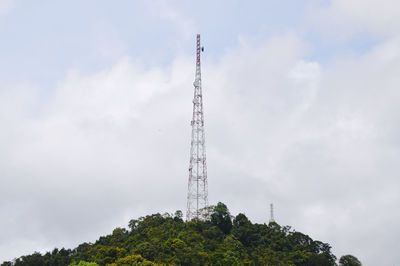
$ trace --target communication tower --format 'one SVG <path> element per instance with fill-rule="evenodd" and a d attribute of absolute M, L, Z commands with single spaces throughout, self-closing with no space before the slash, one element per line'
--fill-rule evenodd
<path fill-rule="evenodd" d="M 200 46 L 200 34 L 197 34 L 196 43 L 196 68 L 194 86 L 193 109 L 193 114 L 191 122 L 192 131 L 191 136 L 191 146 L 190 153 L 189 174 L 187 204 L 187 210 L 186 217 L 187 221 L 195 218 L 200 219 L 205 219 L 207 214 L 205 209 L 208 205 L 208 195 L 207 176 L 206 157 L 204 124 L 203 99 L 201 81 L 201 76 L 200 55 L 204 48 Z"/>
<path fill-rule="evenodd" d="M 270 218 L 269 222 L 272 223 L 270 222 L 275 222 L 274 217 L 274 212 L 273 205 L 271 202 L 270 207 Z"/>

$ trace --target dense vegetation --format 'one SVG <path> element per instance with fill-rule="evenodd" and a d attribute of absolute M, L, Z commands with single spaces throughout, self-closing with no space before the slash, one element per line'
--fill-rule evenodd
<path fill-rule="evenodd" d="M 56 249 L 43 255 L 39 253 L 20 257 L 11 262 L 4 262 L 1 266 L 44 265 L 55 266 L 59 265 L 82 266 L 108 265 L 112 266 L 129 265 L 266 265 L 295 265 L 314 266 L 335 265 L 336 257 L 332 254 L 330 245 L 319 241 L 315 241 L 308 236 L 299 232 L 293 231 L 288 226 L 282 227 L 276 223 L 262 224 L 254 224 L 243 214 L 232 217 L 224 203 L 220 203 L 210 209 L 210 218 L 206 221 L 194 220 L 187 222 L 182 221 L 182 211 L 177 211 L 174 215 L 166 214 L 155 214 L 129 221 L 129 229 L 117 228 L 109 235 L 100 237 L 95 243 L 83 243 L 73 250 L 67 249 Z"/>

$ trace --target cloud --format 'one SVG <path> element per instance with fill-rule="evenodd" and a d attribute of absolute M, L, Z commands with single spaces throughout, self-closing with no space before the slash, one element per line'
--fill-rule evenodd
<path fill-rule="evenodd" d="M 175 172 L 186 168 L 186 143 L 177 141 L 190 130 L 186 127 L 190 114 L 184 115 L 183 109 L 190 110 L 190 90 L 181 88 L 191 83 L 190 75 L 184 75 L 188 68 L 187 62 L 178 60 L 169 70 L 159 69 L 144 70 L 138 65 L 128 59 L 123 59 L 111 68 L 89 76 L 81 76 L 78 71 L 71 70 L 57 86 L 46 101 L 42 103 L 40 94 L 28 87 L 7 90 L 8 95 L 2 95 L 2 105 L 5 109 L 1 121 L 7 129 L 2 131 L 1 142 L 5 144 L 2 154 L 2 172 L 1 202 L 2 210 L 19 210 L 14 212 L 2 212 L 2 226 L 10 227 L 9 236 L 14 242 L 15 250 L 9 250 L 9 238 L 3 238 L 0 244 L 2 260 L 34 251 L 30 248 L 51 248 L 55 246 L 70 246 L 84 240 L 91 240 L 101 232 L 106 233 L 121 222 L 127 222 L 125 215 L 130 218 L 150 212 L 169 210 L 171 206 L 182 209 L 186 185 L 182 184 L 181 191 L 175 197 L 171 191 L 177 191 L 171 184 L 177 184 L 177 178 L 185 179 L 186 170 Z M 158 202 L 164 197 L 170 199 L 174 204 L 168 206 Z M 26 237 L 31 241 L 43 240 L 34 247 L 25 243 Z M 182 151 L 170 159 L 171 151 Z M 31 227 L 23 225 L 29 219 Z M 186 97 L 182 97 L 182 92 L 187 92 Z"/>
<path fill-rule="evenodd" d="M 307 19 L 310 26 L 319 30 L 322 35 L 332 35 L 339 40 L 350 38 L 359 32 L 371 34 L 372 36 L 380 38 L 394 35 L 398 35 L 398 26 L 400 23 L 400 19 L 398 15 L 400 11 L 400 2 L 393 0 L 378 1 L 370 0 L 353 0 L 349 1 L 343 0 L 333 0 L 326 4 L 315 5 L 314 3 L 309 5 Z"/>
<path fill-rule="evenodd" d="M 399 119 L 398 95 L 399 40 L 393 39 L 376 46 L 373 50 L 359 57 L 341 58 L 328 68 L 315 61 L 306 61 L 307 46 L 298 35 L 288 34 L 271 38 L 261 43 L 245 39 L 236 47 L 230 49 L 218 60 L 210 62 L 204 53 L 203 77 L 210 202 L 224 201 L 234 214 L 244 211 L 254 222 L 268 222 L 268 205 L 272 200 L 276 208 L 275 218 L 278 223 L 293 225 L 295 229 L 332 244 L 337 255 L 351 253 L 371 265 L 394 263 L 399 260 L 395 244 L 400 216 L 390 211 L 399 209 L 397 172 Z M 0 241 L 0 259 L 8 259 L 31 252 L 65 246 L 72 247 L 83 241 L 92 241 L 101 234 L 109 233 L 115 226 L 126 226 L 128 219 L 155 212 L 185 210 L 190 136 L 191 99 L 193 91 L 194 66 L 192 57 L 183 56 L 175 59 L 173 63 L 164 67 L 143 68 L 141 63 L 125 56 L 115 64 L 96 73 L 84 74 L 72 68 L 45 98 L 40 89 L 24 84 L 0 91 L 0 121 L 5 128 L 0 132 L 2 181 L 0 203 L 1 208 L 0 225 L 8 231 Z M 379 254 L 390 254 L 383 259 Z"/>
<path fill-rule="evenodd" d="M 5 15 L 9 13 L 11 9 L 13 9 L 15 5 L 15 0 L 3 0 L 1 1 L 0 2 L 0 16 Z"/>
<path fill-rule="evenodd" d="M 392 212 L 386 215 L 380 206 L 388 206 L 391 211 L 400 207 L 394 188 L 397 184 L 396 177 L 399 148 L 397 139 L 399 119 L 398 96 L 399 43 L 396 38 L 382 43 L 364 55 L 351 58 L 338 58 L 336 63 L 328 67 L 315 62 L 304 60 L 305 46 L 296 36 L 282 36 L 257 45 L 244 45 L 228 52 L 215 68 L 208 67 L 204 75 L 207 128 L 208 150 L 211 198 L 215 195 L 227 202 L 234 213 L 245 210 L 252 219 L 261 222 L 267 221 L 268 203 L 272 200 L 276 206 L 276 218 L 278 222 L 295 226 L 296 230 L 308 233 L 313 237 L 331 243 L 337 256 L 349 253 L 354 254 L 370 265 L 395 263 L 399 258 L 389 245 L 395 241 L 394 232 L 400 216 Z M 377 254 L 393 254 L 383 260 Z M 212 172 L 218 181 L 213 180 Z M 387 230 L 380 227 L 386 225 Z"/>
<path fill-rule="evenodd" d="M 164 0 L 159 0 L 149 3 L 148 1 L 146 4 L 150 14 L 152 13 L 163 21 L 172 24 L 173 28 L 178 32 L 180 37 L 185 37 L 186 40 L 192 37 L 195 33 L 195 23 L 191 18 L 187 16 L 179 9 L 177 5 L 174 5 Z"/>

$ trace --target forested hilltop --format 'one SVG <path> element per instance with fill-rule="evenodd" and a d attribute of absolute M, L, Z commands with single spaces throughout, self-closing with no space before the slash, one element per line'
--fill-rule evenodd
<path fill-rule="evenodd" d="M 84 243 L 72 250 L 68 249 L 56 249 L 43 255 L 39 253 L 20 257 L 11 262 L 3 262 L 1 266 L 12 265 L 18 266 L 23 265 L 35 266 L 47 265 L 55 266 L 60 265 L 99 266 L 108 265 L 112 266 L 127 265 L 280 265 L 296 265 L 313 266 L 336 265 L 336 258 L 331 252 L 331 248 L 329 244 L 314 240 L 307 235 L 292 230 L 287 226 L 283 227 L 273 222 L 268 224 L 254 224 L 243 214 L 239 214 L 235 217 L 231 216 L 225 204 L 219 203 L 215 206 L 210 208 L 210 218 L 206 221 L 195 220 L 184 222 L 181 211 L 177 211 L 174 215 L 166 214 L 155 214 L 129 221 L 129 229 L 117 228 L 109 235 L 100 237 L 95 243 Z M 355 257 L 348 255 L 341 258 L 340 265 L 361 265 Z"/>

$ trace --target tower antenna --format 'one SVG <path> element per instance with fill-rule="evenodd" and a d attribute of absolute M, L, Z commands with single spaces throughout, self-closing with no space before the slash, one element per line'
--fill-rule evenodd
<path fill-rule="evenodd" d="M 193 114 L 191 124 L 192 129 L 191 138 L 190 160 L 189 167 L 188 196 L 187 194 L 187 211 L 186 216 L 187 222 L 194 218 L 201 219 L 205 219 L 207 214 L 205 208 L 208 207 L 208 192 L 207 177 L 206 156 L 205 141 L 204 124 L 203 101 L 201 81 L 200 53 L 205 50 L 200 45 L 200 34 L 197 34 L 196 43 L 196 68 L 194 85 Z"/>

